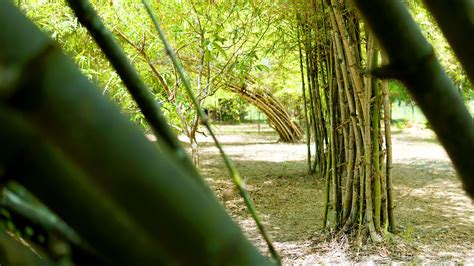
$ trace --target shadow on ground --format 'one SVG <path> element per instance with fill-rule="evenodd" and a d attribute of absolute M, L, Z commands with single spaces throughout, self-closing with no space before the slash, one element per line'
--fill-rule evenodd
<path fill-rule="evenodd" d="M 396 203 L 395 213 L 398 231 L 392 242 L 378 245 L 363 245 L 358 247 L 350 244 L 346 238 L 328 239 L 327 234 L 320 232 L 324 184 L 322 179 L 308 174 L 305 145 L 276 143 L 276 136 L 266 133 L 262 136 L 249 134 L 240 134 L 225 128 L 219 137 L 224 140 L 225 150 L 234 161 L 242 176 L 246 179 L 249 192 L 255 202 L 256 207 L 284 259 L 286 264 L 344 263 L 365 262 L 386 263 L 392 261 L 422 263 L 474 263 L 474 207 L 463 191 L 448 158 L 431 133 L 402 132 L 394 135 L 394 187 Z M 221 201 L 223 192 L 233 187 L 222 161 L 215 148 L 208 142 L 203 142 L 200 153 L 201 171 Z M 261 239 L 239 196 L 236 194 L 222 203 L 242 228 L 252 242 L 265 252 L 265 244 Z"/>

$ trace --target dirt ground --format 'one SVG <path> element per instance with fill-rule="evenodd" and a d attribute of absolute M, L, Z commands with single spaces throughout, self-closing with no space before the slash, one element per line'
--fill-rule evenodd
<path fill-rule="evenodd" d="M 268 125 L 262 125 L 259 130 L 257 125 L 216 126 L 220 142 L 224 144 L 224 149 L 233 160 L 241 174 L 246 180 L 248 189 L 265 224 L 283 260 L 286 265 L 342 264 L 385 264 L 392 263 L 429 264 L 434 263 L 444 265 L 465 264 L 474 265 L 474 204 L 465 194 L 446 154 L 430 130 L 415 128 L 393 131 L 395 216 L 397 225 L 397 234 L 390 240 L 376 246 L 370 244 L 354 245 L 344 237 L 332 238 L 320 230 L 323 196 L 323 179 L 307 174 L 306 145 L 277 143 L 278 137 Z M 246 210 L 243 202 L 236 193 L 223 202 L 223 192 L 233 187 L 216 149 L 208 137 L 200 136 L 200 157 L 201 171 L 222 202 L 252 242 L 266 253 L 266 248 Z"/>

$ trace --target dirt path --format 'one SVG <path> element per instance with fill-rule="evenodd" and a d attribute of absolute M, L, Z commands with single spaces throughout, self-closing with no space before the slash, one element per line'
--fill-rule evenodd
<path fill-rule="evenodd" d="M 409 129 L 402 132 L 394 132 L 393 140 L 394 148 L 394 183 L 396 220 L 398 233 L 393 242 L 378 246 L 364 245 L 357 247 L 350 245 L 346 239 L 328 239 L 320 231 L 322 204 L 322 180 L 307 174 L 306 148 L 305 144 L 289 144 L 277 143 L 277 137 L 268 126 L 262 127 L 258 133 L 256 125 L 240 125 L 216 127 L 221 142 L 225 145 L 225 149 L 235 162 L 241 173 L 247 180 L 249 191 L 275 242 L 277 248 L 284 259 L 285 264 L 311 265 L 315 264 L 411 262 L 417 263 L 461 263 L 474 264 L 474 205 L 462 190 L 448 157 L 429 130 Z M 219 197 L 232 186 L 222 162 L 209 139 L 201 137 L 201 171 Z M 252 222 L 247 213 L 240 198 L 236 195 L 223 203 L 251 240 L 265 252 L 265 246 L 259 237 Z"/>

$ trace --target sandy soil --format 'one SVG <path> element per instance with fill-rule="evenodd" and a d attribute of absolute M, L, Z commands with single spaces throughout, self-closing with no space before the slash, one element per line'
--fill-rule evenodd
<path fill-rule="evenodd" d="M 262 126 L 259 133 L 256 125 L 216 126 L 221 142 L 247 182 L 249 191 L 286 265 L 336 264 L 411 263 L 465 264 L 474 265 L 474 205 L 461 189 L 461 185 L 446 154 L 431 131 L 420 129 L 407 129 L 393 133 L 395 212 L 398 232 L 391 241 L 375 246 L 370 244 L 354 245 L 343 236 L 335 239 L 320 231 L 322 207 L 322 193 L 323 183 L 321 179 L 307 174 L 306 148 L 305 144 L 291 144 L 277 143 L 278 138 L 269 126 Z M 223 192 L 230 189 L 232 185 L 222 162 L 209 138 L 202 136 L 198 139 L 201 144 L 200 155 L 201 171 L 218 196 L 222 199 Z M 262 241 L 240 198 L 236 194 L 223 203 L 253 243 L 266 253 L 265 245 Z"/>

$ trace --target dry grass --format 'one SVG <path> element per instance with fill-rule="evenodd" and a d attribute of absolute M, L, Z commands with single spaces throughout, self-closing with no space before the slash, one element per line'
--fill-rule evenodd
<path fill-rule="evenodd" d="M 474 206 L 469 198 L 464 193 L 446 154 L 436 141 L 434 135 L 428 130 L 412 129 L 399 132 L 393 135 L 394 151 L 394 186 L 396 202 L 396 219 L 398 232 L 391 240 L 379 245 L 353 243 L 345 237 L 332 237 L 329 233 L 320 231 L 322 207 L 323 187 L 322 179 L 307 174 L 306 149 L 305 144 L 289 144 L 277 143 L 278 138 L 268 126 L 262 126 L 259 133 L 256 125 L 218 126 L 219 138 L 227 151 L 248 183 L 248 189 L 286 264 L 295 265 L 372 263 L 407 262 L 418 264 L 423 263 L 474 264 Z M 219 197 L 232 186 L 222 162 L 209 139 L 201 137 L 201 171 Z M 259 236 L 253 223 L 246 211 L 241 199 L 236 195 L 227 199 L 224 205 L 254 244 L 265 252 L 265 246 Z"/>

